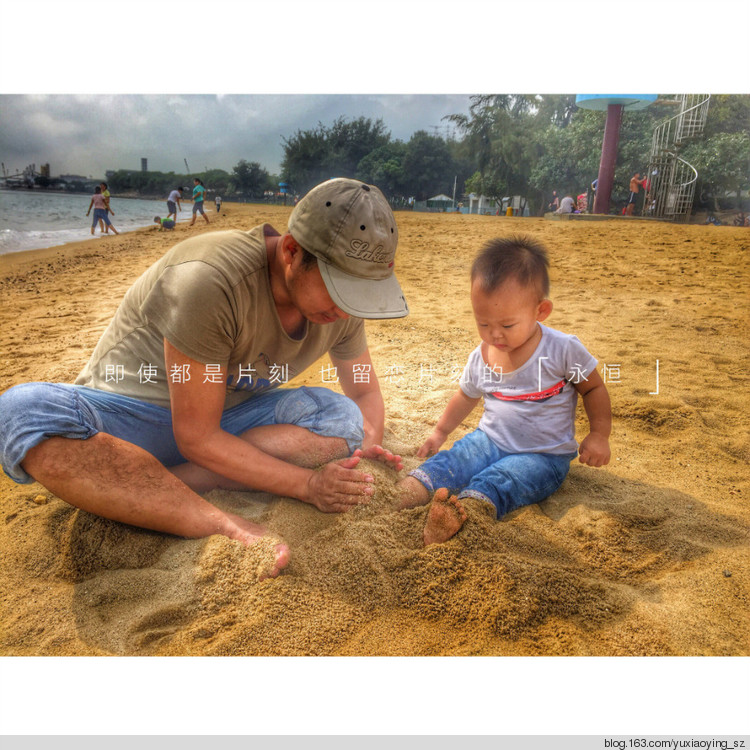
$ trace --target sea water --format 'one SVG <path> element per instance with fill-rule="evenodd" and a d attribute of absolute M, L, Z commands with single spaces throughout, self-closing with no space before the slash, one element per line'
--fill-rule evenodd
<path fill-rule="evenodd" d="M 93 239 L 90 233 L 94 209 L 85 217 L 91 200 L 91 195 L 60 193 L 38 190 L 0 190 L 0 254 L 50 247 L 80 240 Z M 110 206 L 116 215 L 110 215 L 110 221 L 119 232 L 125 232 L 154 224 L 154 216 L 166 217 L 168 211 L 165 200 L 128 199 L 111 196 Z M 190 221 L 192 204 L 188 203 L 178 215 L 178 221 Z M 99 238 L 101 234 L 97 225 L 94 238 Z"/>

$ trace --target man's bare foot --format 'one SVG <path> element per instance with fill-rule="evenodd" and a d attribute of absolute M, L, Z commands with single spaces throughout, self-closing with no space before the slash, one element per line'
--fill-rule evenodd
<path fill-rule="evenodd" d="M 424 545 L 444 543 L 451 538 L 460 530 L 467 519 L 466 511 L 455 495 L 449 497 L 448 489 L 440 488 L 434 494 L 428 513 L 426 524 L 423 533 Z"/>
<path fill-rule="evenodd" d="M 233 523 L 234 527 L 227 536 L 249 546 L 265 541 L 268 537 L 268 532 L 263 526 L 254 523 L 233 514 L 227 514 Z M 290 552 L 286 544 L 281 543 L 274 545 L 274 563 L 260 576 L 259 580 L 269 577 L 273 578 L 278 576 L 283 569 L 288 565 L 290 558 Z"/>

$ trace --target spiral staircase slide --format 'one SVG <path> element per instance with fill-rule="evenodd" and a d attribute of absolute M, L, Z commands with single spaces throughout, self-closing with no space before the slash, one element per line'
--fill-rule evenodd
<path fill-rule="evenodd" d="M 679 155 L 680 148 L 691 139 L 702 134 L 706 123 L 710 94 L 682 94 L 673 99 L 679 106 L 678 114 L 658 124 L 654 130 L 648 172 L 646 178 L 646 203 L 644 209 L 644 215 L 686 222 L 691 214 L 698 174 L 696 169 Z"/>

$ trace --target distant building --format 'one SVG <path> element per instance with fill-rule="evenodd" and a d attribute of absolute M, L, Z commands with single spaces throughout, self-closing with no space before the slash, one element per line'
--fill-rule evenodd
<path fill-rule="evenodd" d="M 435 208 L 445 210 L 453 206 L 453 200 L 451 197 L 444 194 L 440 194 L 426 199 L 426 204 L 427 208 Z"/>

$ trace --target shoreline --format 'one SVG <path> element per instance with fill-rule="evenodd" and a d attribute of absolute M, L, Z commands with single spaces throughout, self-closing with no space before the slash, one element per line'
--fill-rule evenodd
<path fill-rule="evenodd" d="M 0 254 L 0 276 L 4 276 L 15 271 L 19 270 L 25 266 L 50 260 L 52 258 L 74 256 L 91 248 L 93 240 L 102 239 L 100 234 L 87 239 L 74 241 L 48 247 L 22 250 Z M 150 230 L 149 226 L 124 231 L 113 237 L 143 233 Z"/>
<path fill-rule="evenodd" d="M 25 265 L 48 260 L 57 255 L 67 256 L 90 249 L 92 240 L 102 239 L 105 235 L 98 234 L 86 238 L 68 241 L 58 245 L 6 252 L 0 252 L 0 277 Z M 197 222 L 191 231 L 201 231 L 232 228 L 225 223 L 227 210 L 231 210 L 232 215 L 229 221 L 233 224 L 238 214 L 251 216 L 260 215 L 259 224 L 264 221 L 263 216 L 274 217 L 280 213 L 286 215 L 291 212 L 293 206 L 259 203 L 239 203 L 228 201 L 222 201 L 222 214 L 217 216 L 213 202 L 207 212 L 211 224 L 207 225 L 200 218 L 200 226 Z M 151 223 L 140 227 L 121 230 L 113 238 L 137 235 L 144 232 L 157 231 L 156 225 Z M 165 235 L 181 235 L 189 225 L 191 208 L 181 211 L 189 216 L 185 220 L 179 221 L 173 231 L 161 232 Z M 184 204 L 188 207 L 193 206 L 191 202 Z M 249 223 L 247 228 L 251 228 L 255 224 Z M 180 240 L 186 238 L 181 236 Z M 138 198 L 145 200 L 152 199 Z"/>
<path fill-rule="evenodd" d="M 132 237 L 148 232 L 159 231 L 154 223 L 138 227 L 122 230 L 116 235 L 107 237 L 107 245 L 100 246 L 91 244 L 95 240 L 105 239 L 106 235 L 97 234 L 88 238 L 70 241 L 57 245 L 0 253 L 0 276 L 5 276 L 26 266 L 47 261 L 58 256 L 68 258 L 90 250 L 94 247 L 99 247 L 103 249 L 117 242 L 118 237 Z M 189 225 L 189 219 L 178 223 L 173 231 L 162 232 L 165 236 L 181 235 Z M 215 211 L 209 211 L 209 217 L 212 223 L 207 225 L 201 220 L 200 230 L 217 228 Z M 239 204 L 228 202 L 222 202 L 222 218 L 225 208 L 236 208 L 240 206 L 255 206 L 259 204 Z"/>
<path fill-rule="evenodd" d="M 23 264 L 22 255 L 28 253 L 36 254 L 46 251 L 60 250 L 70 245 L 77 245 L 106 237 L 97 230 L 95 235 L 90 234 L 90 219 L 86 217 L 79 223 L 69 226 L 44 226 L 32 228 L 16 229 L 12 227 L 4 227 L 0 233 L 19 233 L 19 239 L 8 241 L 8 246 L 0 246 L 0 269 L 17 266 Z M 163 204 L 162 209 L 157 206 L 152 207 L 153 213 L 139 209 L 136 216 L 125 216 L 124 223 L 118 223 L 117 216 L 112 220 L 120 235 L 128 235 L 155 227 L 153 215 L 163 216 L 166 206 L 161 199 L 141 196 L 117 196 L 112 197 L 124 201 L 129 200 Z M 178 221 L 177 228 L 190 222 L 192 202 L 184 204 Z M 39 190 L 0 190 L 2 194 L 11 195 L 21 193 L 37 196 L 46 191 Z M 77 199 L 90 197 L 90 193 L 64 193 L 50 192 L 49 196 L 66 196 Z M 210 218 L 217 217 L 212 204 L 207 204 L 207 213 Z M 8 262 L 1 260 L 9 256 L 15 256 Z M 223 202 L 222 206 L 230 207 L 232 202 Z M 15 245 L 21 245 L 22 249 L 10 249 Z M 33 245 L 39 242 L 39 246 L 22 247 L 27 244 Z M 49 257 L 49 253 L 44 253 L 43 257 Z M 55 243 L 47 245 L 47 241 Z"/>

